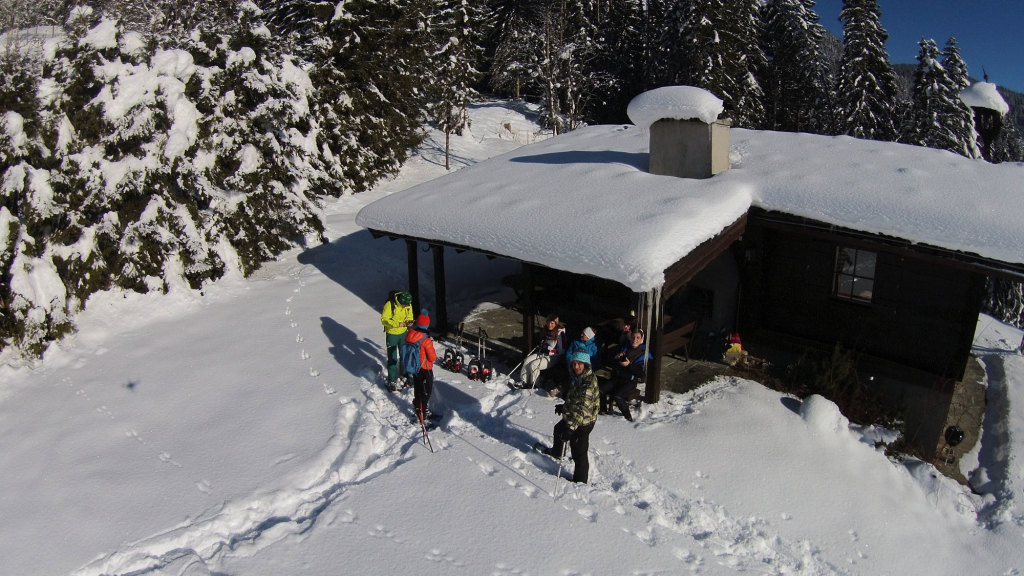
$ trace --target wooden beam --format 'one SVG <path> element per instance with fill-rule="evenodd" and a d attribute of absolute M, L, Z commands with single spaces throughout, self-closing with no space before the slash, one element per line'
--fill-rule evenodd
<path fill-rule="evenodd" d="M 661 293 L 669 297 L 688 283 L 709 264 L 741 238 L 746 228 L 748 216 L 744 215 L 717 235 L 701 244 L 686 256 L 668 268 L 665 272 L 666 281 Z"/>
<path fill-rule="evenodd" d="M 535 278 L 532 265 L 524 262 L 522 265 L 523 292 L 523 324 L 524 348 L 523 352 L 524 356 L 533 350 L 533 337 L 536 330 L 535 325 L 536 306 L 535 299 Z"/>
<path fill-rule="evenodd" d="M 418 260 L 417 245 L 416 241 L 410 239 L 406 239 L 407 259 L 407 270 L 409 290 L 413 297 L 413 311 L 414 315 L 418 315 L 420 308 L 418 268 Z"/>
<path fill-rule="evenodd" d="M 446 280 L 444 260 L 444 246 L 432 243 L 431 248 L 433 255 L 434 281 L 435 295 L 435 307 L 433 312 L 435 320 L 436 328 L 441 334 L 447 334 L 449 323 L 448 324 L 446 297 Z"/>

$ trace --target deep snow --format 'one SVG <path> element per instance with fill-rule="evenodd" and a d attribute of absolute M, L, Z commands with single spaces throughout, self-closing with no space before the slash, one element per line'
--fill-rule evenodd
<path fill-rule="evenodd" d="M 1022 332 L 981 316 L 975 348 L 988 376 L 989 408 L 981 443 L 964 462 L 985 495 L 976 495 L 920 462 L 893 463 L 871 445 L 879 432 L 850 426 L 831 403 L 819 397 L 800 402 L 745 380 L 720 379 L 684 396 L 665 392 L 659 404 L 643 407 L 635 423 L 602 416 L 592 436 L 590 486 L 577 486 L 555 477 L 558 464 L 527 449 L 536 440 L 549 440 L 555 417 L 552 399 L 506 389 L 500 378 L 484 386 L 438 368 L 434 409 L 446 413 L 428 451 L 411 419 L 410 395 L 386 393 L 378 381 L 384 354 L 379 312 L 388 290 L 402 285 L 405 272 L 404 244 L 374 239 L 354 223 L 354 215 L 368 203 L 445 172 L 437 134 L 400 176 L 370 193 L 341 198 L 325 212 L 331 244 L 288 254 L 250 279 L 229 278 L 197 294 L 175 285 L 167 296 L 107 293 L 91 298 L 77 332 L 33 367 L 0 367 L 0 574 L 227 574 L 253 576 L 292 574 L 809 574 L 1019 574 L 1024 566 L 1021 453 L 1024 358 L 1015 352 Z M 465 164 L 513 149 L 536 135 L 524 115 L 495 104 L 474 108 L 472 132 L 454 140 L 456 164 Z M 489 306 L 511 296 L 495 288 L 510 264 L 465 253 L 447 257 L 453 315 Z"/>

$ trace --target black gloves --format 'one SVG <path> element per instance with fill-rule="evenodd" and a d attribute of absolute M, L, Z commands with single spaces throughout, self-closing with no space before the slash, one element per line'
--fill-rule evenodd
<path fill-rule="evenodd" d="M 554 409 L 556 414 L 560 415 L 564 413 L 564 404 L 557 404 Z"/>

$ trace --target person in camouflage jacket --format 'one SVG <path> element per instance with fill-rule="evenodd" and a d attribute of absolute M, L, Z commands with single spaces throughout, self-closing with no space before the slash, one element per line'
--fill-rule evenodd
<path fill-rule="evenodd" d="M 561 420 L 555 425 L 553 433 L 553 446 L 544 452 L 555 458 L 562 458 L 565 443 L 568 442 L 574 464 L 573 482 L 587 483 L 589 471 L 589 437 L 594 427 L 598 414 L 600 395 L 596 376 L 591 368 L 591 356 L 586 351 L 578 351 L 570 359 L 570 381 L 565 392 L 565 403 L 556 406 L 556 413 L 561 414 Z"/>

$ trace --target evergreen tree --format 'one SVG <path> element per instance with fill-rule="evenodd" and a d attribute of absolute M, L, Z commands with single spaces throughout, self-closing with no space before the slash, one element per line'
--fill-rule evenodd
<path fill-rule="evenodd" d="M 112 22 L 101 22 L 89 7 L 73 10 L 67 24 L 67 34 L 43 69 L 37 85 L 38 103 L 21 96 L 15 110 L 3 113 L 5 137 L 0 145 L 5 160 L 3 202 L 0 206 L 0 245 L 4 247 L 0 263 L 0 277 L 5 282 L 1 295 L 5 311 L 0 327 L 0 348 L 13 345 L 32 354 L 41 353 L 49 342 L 72 329 L 70 315 L 82 303 L 71 298 L 63 285 L 74 285 L 74 280 L 61 276 L 54 261 L 71 254 L 87 269 L 102 269 L 101 247 L 85 254 L 63 246 L 71 246 L 105 214 L 104 203 L 116 198 L 116 191 L 105 191 L 100 173 L 90 172 L 88 155 L 71 157 L 95 143 L 103 129 L 102 106 L 92 101 L 104 88 L 94 69 L 95 65 L 118 60 L 118 45 L 104 42 L 102 34 L 86 41 L 86 34 L 93 25 L 112 26 Z M 47 286 L 60 288 L 43 294 L 19 279 L 29 273 L 46 278 Z M 16 83 L 4 92 L 28 87 L 18 71 L 9 78 Z M 38 126 L 38 139 L 33 127 L 26 133 L 23 113 L 39 117 L 28 124 Z M 106 282 L 107 275 L 97 274 L 97 284 Z"/>
<path fill-rule="evenodd" d="M 598 23 L 598 42 L 595 66 L 606 74 L 607 81 L 603 89 L 603 101 L 595 106 L 594 119 L 599 122 L 619 123 L 627 121 L 626 108 L 631 99 L 648 88 L 649 71 L 645 68 L 648 61 L 647 4 L 641 0 L 607 0 L 607 9 Z"/>
<path fill-rule="evenodd" d="M 829 71 L 821 49 L 826 33 L 813 9 L 814 0 L 768 0 L 763 8 L 762 19 L 764 23 L 763 45 L 768 64 L 764 82 L 766 95 L 766 127 L 773 130 L 820 133 L 826 130 L 828 123 L 826 115 L 829 108 Z"/>
<path fill-rule="evenodd" d="M 1014 162 L 1024 162 L 1024 138 L 1011 122 L 1004 122 L 1002 129 L 991 147 L 991 163 Z"/>
<path fill-rule="evenodd" d="M 28 236 L 22 223 L 23 219 L 31 217 L 38 201 L 35 197 L 35 191 L 44 187 L 48 172 L 42 168 L 48 156 L 39 136 L 39 102 L 36 97 L 40 65 L 17 50 L 8 50 L 0 56 L 0 154 L 0 179 L 4 184 L 0 189 L 0 310 L 4 311 L 0 316 L 0 351 L 13 343 L 42 338 L 33 336 L 33 304 L 12 289 L 12 280 L 18 266 L 24 266 L 25 253 L 33 251 L 35 240 Z"/>
<path fill-rule="evenodd" d="M 647 88 L 674 84 L 680 64 L 674 48 L 678 38 L 679 24 L 676 0 L 646 0 L 644 4 L 646 13 L 643 25 L 643 32 L 645 51 L 644 66 Z"/>
<path fill-rule="evenodd" d="M 597 54 L 597 28 L 595 24 L 597 0 L 546 0 L 542 9 L 541 30 L 532 45 L 541 51 L 534 59 L 539 68 L 532 72 L 541 79 L 541 122 L 557 134 L 572 130 L 582 125 L 587 120 L 590 108 L 604 80 L 594 66 Z"/>
<path fill-rule="evenodd" d="M 473 88 L 480 75 L 477 65 L 481 51 L 478 31 L 482 25 L 483 15 L 476 3 L 462 0 L 438 0 L 437 11 L 432 15 L 430 28 L 437 48 L 433 50 L 432 76 L 430 81 L 431 97 L 428 109 L 432 119 L 445 135 L 445 167 L 450 170 L 450 134 L 460 134 L 469 124 L 469 108 L 471 101 L 479 96 Z"/>
<path fill-rule="evenodd" d="M 293 45 L 301 52 L 319 37 L 333 16 L 337 2 L 333 0 L 261 0 L 259 5 L 263 9 L 268 26 L 282 37 L 294 36 L 296 40 Z"/>
<path fill-rule="evenodd" d="M 669 14 L 666 39 L 674 49 L 670 57 L 674 64 L 668 68 L 672 83 L 696 86 L 707 90 L 723 100 L 726 114 L 736 126 L 756 128 L 764 122 L 763 93 L 756 76 L 764 69 L 766 60 L 759 46 L 760 30 L 756 0 L 678 0 Z"/>
<path fill-rule="evenodd" d="M 844 49 L 835 91 L 835 105 L 834 132 L 860 138 L 895 142 L 905 105 L 899 100 L 899 83 L 884 48 L 884 44 L 888 37 L 881 25 L 877 0 L 844 0 L 844 5 L 840 13 L 844 32 Z"/>
<path fill-rule="evenodd" d="M 939 51 L 933 40 L 923 38 L 919 43 L 918 65 L 914 73 L 911 91 L 911 101 L 908 113 L 908 120 L 905 124 L 900 141 L 920 146 L 943 148 L 950 136 L 944 127 L 940 125 L 938 115 L 939 101 L 947 97 L 950 81 L 938 60 Z"/>
<path fill-rule="evenodd" d="M 951 87 L 950 104 L 942 110 L 942 122 L 949 127 L 954 137 L 953 151 L 970 158 L 981 158 L 981 152 L 978 145 L 973 112 L 960 98 L 959 94 L 970 85 L 970 81 L 967 70 L 967 66 L 960 54 L 956 39 L 951 37 L 947 42 L 942 54 L 942 64 L 949 78 Z"/>
<path fill-rule="evenodd" d="M 487 19 L 490 23 L 490 38 L 486 44 L 493 47 L 493 55 L 490 59 L 489 85 L 495 92 L 517 98 L 531 96 L 536 97 L 540 96 L 539 81 L 533 74 L 539 67 L 537 60 L 540 53 L 540 34 L 544 0 L 495 0 L 491 2 Z"/>
<path fill-rule="evenodd" d="M 986 287 L 988 296 L 983 309 L 987 313 L 1001 321 L 1019 328 L 1024 328 L 1024 286 L 1021 282 L 998 278 L 989 278 Z"/>
<path fill-rule="evenodd" d="M 310 139 L 313 127 L 307 116 L 307 88 L 293 80 L 301 77 L 297 68 L 276 51 L 269 30 L 260 20 L 261 12 L 255 4 L 244 3 L 240 12 L 237 33 L 208 44 L 208 57 L 214 66 L 210 75 L 202 84 L 198 107 L 208 119 L 201 128 L 198 157 L 203 159 L 201 176 L 214 186 L 217 208 L 212 226 L 216 234 L 225 234 L 237 254 L 240 270 L 247 275 L 294 244 L 303 244 L 308 235 L 322 238 L 323 230 L 317 199 L 320 192 L 311 188 L 308 175 L 313 169 L 303 161 L 302 142 Z"/>
<path fill-rule="evenodd" d="M 977 157 L 977 147 L 973 145 L 973 119 L 970 110 L 959 98 L 961 87 L 947 72 L 945 67 L 938 61 L 939 51 L 933 40 L 923 38 L 919 44 L 918 66 L 915 71 L 911 91 L 911 103 L 900 141 L 916 145 L 948 150 L 969 157 Z M 958 74 L 966 82 L 966 72 L 962 69 Z M 966 131 L 969 127 L 971 136 L 969 143 Z"/>
<path fill-rule="evenodd" d="M 427 95 L 420 85 L 429 62 L 428 23 L 416 0 L 350 0 L 339 6 L 324 33 L 329 41 L 322 44 L 318 63 L 333 69 L 327 77 L 341 83 L 328 91 L 339 95 L 345 100 L 337 103 L 343 108 L 336 116 L 341 125 L 329 128 L 332 139 L 329 143 L 334 154 L 345 153 L 346 175 L 352 191 L 366 190 L 381 178 L 396 172 L 408 156 L 412 148 L 422 141 L 422 131 Z M 330 106 L 331 102 L 317 96 L 321 106 Z"/>

